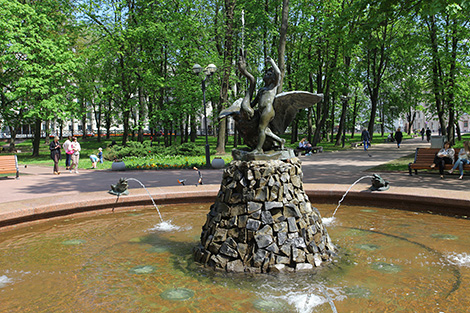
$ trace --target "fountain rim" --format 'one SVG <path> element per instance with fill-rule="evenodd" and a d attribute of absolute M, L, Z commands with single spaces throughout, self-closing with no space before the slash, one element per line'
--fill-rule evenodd
<path fill-rule="evenodd" d="M 120 197 L 116 203 L 116 197 L 102 191 L 76 194 L 69 197 L 47 197 L 30 200 L 11 202 L 0 204 L 0 232 L 19 225 L 66 216 L 82 214 L 101 214 L 109 212 L 114 208 L 118 211 L 130 211 L 139 208 L 147 207 L 152 205 L 152 201 L 146 192 L 140 189 L 132 188 L 131 195 Z M 382 192 L 368 190 L 369 185 L 357 184 L 355 188 L 349 192 L 341 205 L 356 205 L 378 207 L 388 209 L 398 209 L 416 212 L 431 213 L 468 219 L 470 215 L 470 196 L 459 194 L 457 196 L 452 194 L 440 195 L 421 189 L 393 187 L 386 191 Z M 211 185 L 166 187 L 148 188 L 157 205 L 174 204 L 211 203 L 215 201 L 220 185 Z M 338 203 L 348 186 L 333 184 L 303 184 L 304 190 L 313 204 L 327 203 L 332 204 Z"/>

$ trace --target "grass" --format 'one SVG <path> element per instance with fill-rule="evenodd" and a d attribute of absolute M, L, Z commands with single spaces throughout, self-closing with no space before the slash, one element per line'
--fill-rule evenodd
<path fill-rule="evenodd" d="M 193 166 L 202 167 L 205 165 L 205 156 L 203 155 L 193 157 L 189 156 L 155 155 L 151 156 L 126 158 L 125 162 L 127 167 L 133 169 L 154 169 L 158 170 L 163 169 L 188 168 Z M 16 144 L 17 148 L 22 152 L 17 154 L 20 166 L 29 165 L 36 165 L 49 167 L 53 167 L 53 162 L 49 156 L 49 149 L 43 138 L 41 141 L 39 155 L 38 157 L 31 157 L 32 147 L 32 139 L 27 139 Z M 107 140 L 103 138 L 98 142 L 97 138 L 87 138 L 87 140 L 79 140 L 82 149 L 80 155 L 79 169 L 83 169 L 92 167 L 89 159 L 89 155 L 98 153 L 98 148 L 101 147 L 104 149 L 111 144 L 114 139 L 119 145 L 121 138 L 113 137 Z M 375 168 L 373 170 L 388 171 L 407 171 L 408 163 L 413 161 L 413 154 L 390 162 Z M 318 145 L 323 147 L 324 151 L 334 151 L 351 149 L 350 143 L 361 141 L 360 132 L 352 138 L 347 134 L 344 148 L 340 146 L 335 146 L 333 142 L 322 141 Z M 227 164 L 232 160 L 231 151 L 233 148 L 233 137 L 229 136 L 224 155 L 211 155 L 211 160 L 215 157 L 222 157 Z M 375 133 L 371 144 L 385 143 L 387 137 Z M 103 164 L 97 163 L 97 170 L 102 170 L 111 169 L 112 162 L 106 159 Z M 209 144 L 212 149 L 216 148 L 217 138 L 209 136 Z M 196 140 L 196 145 L 205 146 L 205 136 L 199 136 Z M 294 143 L 286 143 L 286 147 L 297 148 L 298 142 Z M 65 163 L 65 153 L 59 165 L 63 167 Z M 290 141 L 290 136 L 287 134 L 282 136 L 288 142 Z M 470 134 L 466 134 L 463 140 L 470 140 Z M 461 147 L 463 143 L 459 142 L 455 146 L 457 149 Z M 154 142 L 154 144 L 163 145 L 161 137 L 159 142 Z M 404 135 L 404 139 L 412 138 L 412 136 Z M 247 146 L 240 145 L 236 148 L 243 148 Z M 176 141 L 179 145 L 179 136 Z"/>

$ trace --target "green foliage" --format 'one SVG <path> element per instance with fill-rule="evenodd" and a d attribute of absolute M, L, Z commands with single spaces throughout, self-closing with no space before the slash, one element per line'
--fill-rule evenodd
<path fill-rule="evenodd" d="M 205 147 L 194 143 L 184 143 L 180 145 L 173 145 L 168 147 L 160 146 L 151 146 L 149 141 L 145 141 L 142 143 L 134 141 L 129 141 L 127 146 L 115 145 L 106 149 L 103 153 L 104 158 L 107 160 L 123 159 L 127 157 L 144 157 L 153 155 L 180 156 L 186 157 L 193 156 L 205 156 Z M 214 151 L 210 152 L 214 154 Z"/>

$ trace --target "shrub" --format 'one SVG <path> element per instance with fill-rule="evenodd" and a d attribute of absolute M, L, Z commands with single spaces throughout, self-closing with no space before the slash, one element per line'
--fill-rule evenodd
<path fill-rule="evenodd" d="M 190 142 L 179 145 L 173 145 L 168 147 L 160 146 L 150 146 L 149 141 L 145 141 L 143 144 L 139 142 L 132 141 L 126 146 L 122 146 L 116 145 L 106 148 L 103 154 L 104 158 L 108 160 L 122 159 L 126 157 L 145 157 L 150 155 L 187 156 L 201 156 L 205 155 L 205 147 Z M 215 151 L 211 151 L 213 154 Z"/>

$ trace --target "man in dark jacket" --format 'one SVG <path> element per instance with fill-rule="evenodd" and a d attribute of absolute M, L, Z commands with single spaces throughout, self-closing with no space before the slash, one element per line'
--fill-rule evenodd
<path fill-rule="evenodd" d="M 427 143 L 428 142 L 430 142 L 431 138 L 431 131 L 428 127 L 426 130 Z"/>
<path fill-rule="evenodd" d="M 364 128 L 361 135 L 361 139 L 363 142 L 364 150 L 367 150 L 370 146 L 370 139 L 371 141 L 370 135 L 366 128 Z"/>

